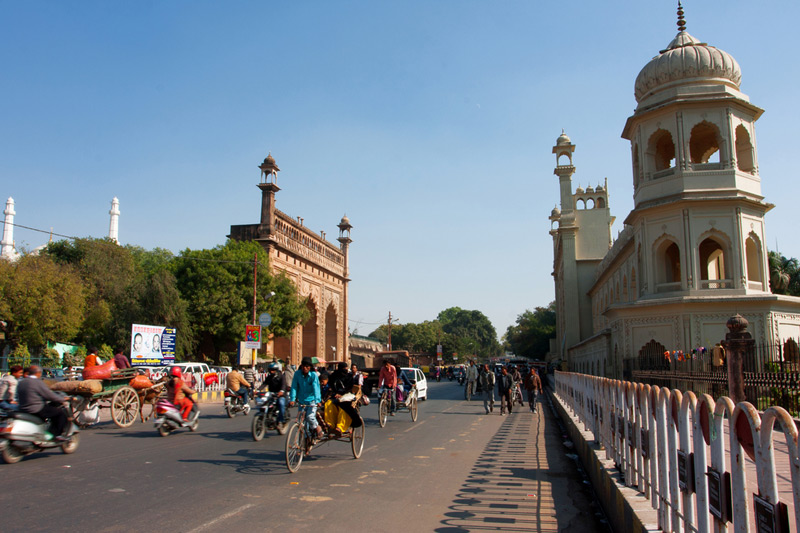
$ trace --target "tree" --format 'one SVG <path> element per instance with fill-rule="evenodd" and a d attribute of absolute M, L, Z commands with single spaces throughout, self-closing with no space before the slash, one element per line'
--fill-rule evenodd
<path fill-rule="evenodd" d="M 25 255 L 12 265 L 1 260 L 3 272 L 2 294 L 0 298 L 5 304 L 10 339 L 12 343 L 25 345 L 36 348 L 45 346 L 48 340 L 70 341 L 76 336 L 82 323 L 86 305 L 85 288 L 78 275 L 70 266 L 57 264 L 46 256 Z"/>
<path fill-rule="evenodd" d="M 442 340 L 444 354 L 455 353 L 462 354 L 466 356 L 476 355 L 478 358 L 485 359 L 499 355 L 501 350 L 497 337 L 496 331 L 490 320 L 482 312 L 475 310 L 466 310 L 456 307 L 451 307 L 440 312 L 437 318 L 445 335 Z"/>
<path fill-rule="evenodd" d="M 509 349 L 518 356 L 537 359 L 543 359 L 549 349 L 549 340 L 556 337 L 556 319 L 555 302 L 551 302 L 547 307 L 536 307 L 534 311 L 527 310 L 518 316 L 515 324 L 508 327 L 505 336 Z"/>
<path fill-rule="evenodd" d="M 800 264 L 796 258 L 787 258 L 777 252 L 770 251 L 768 255 L 768 259 L 770 275 L 770 286 L 773 293 L 778 294 L 785 294 L 795 296 L 800 296 Z"/>
<path fill-rule="evenodd" d="M 9 355 L 8 360 L 9 367 L 14 365 L 18 365 L 26 368 L 31 365 L 31 355 L 28 348 L 25 344 L 18 344 L 15 348 Z"/>
<path fill-rule="evenodd" d="M 294 286 L 285 275 L 273 276 L 269 274 L 267 254 L 257 242 L 245 242 L 229 240 L 226 244 L 205 250 L 185 250 L 170 264 L 181 294 L 187 302 L 192 334 L 202 353 L 210 352 L 217 359 L 219 352 L 234 350 L 237 342 L 243 339 L 245 326 L 252 321 L 253 301 L 253 260 L 256 255 L 259 263 L 257 294 L 257 313 L 268 311 L 274 318 L 269 330 L 277 336 L 290 336 L 298 323 L 308 319 L 305 300 L 300 299 Z M 267 294 L 273 291 L 276 295 L 267 300 Z"/>

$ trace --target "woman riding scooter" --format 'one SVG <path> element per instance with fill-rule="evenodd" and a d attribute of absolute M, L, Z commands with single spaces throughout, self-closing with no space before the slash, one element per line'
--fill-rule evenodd
<path fill-rule="evenodd" d="M 167 399 L 180 410 L 183 420 L 187 422 L 190 412 L 196 410 L 195 402 L 192 399 L 192 395 L 196 394 L 196 391 L 187 386 L 182 378 L 181 368 L 177 366 L 173 366 L 170 370 L 171 378 L 167 384 Z"/>

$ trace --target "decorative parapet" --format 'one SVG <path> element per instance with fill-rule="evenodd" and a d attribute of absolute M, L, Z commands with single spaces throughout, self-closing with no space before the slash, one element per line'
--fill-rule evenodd
<path fill-rule="evenodd" d="M 597 267 L 595 273 L 595 280 L 596 282 L 614 260 L 625 246 L 631 241 L 635 234 L 633 226 L 626 225 L 617 237 L 609 251 Z"/>
<path fill-rule="evenodd" d="M 340 276 L 344 276 L 344 254 L 340 248 L 330 243 L 320 235 L 311 231 L 283 212 L 276 210 L 275 230 L 272 237 L 278 245 L 314 263 L 323 267 Z"/>

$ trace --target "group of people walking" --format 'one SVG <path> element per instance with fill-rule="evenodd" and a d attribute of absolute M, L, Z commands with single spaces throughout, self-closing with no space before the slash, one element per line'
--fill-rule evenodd
<path fill-rule="evenodd" d="M 466 384 L 468 397 L 475 391 L 478 384 L 482 392 L 484 409 L 486 414 L 493 413 L 495 401 L 494 393 L 496 387 L 499 398 L 501 416 L 512 413 L 515 394 L 518 387 L 522 387 L 526 390 L 529 407 L 532 412 L 536 412 L 537 395 L 542 392 L 542 382 L 535 367 L 531 367 L 528 373 L 523 377 L 518 369 L 513 365 L 499 367 L 499 371 L 493 371 L 487 363 L 479 367 L 472 360 L 466 370 Z"/>

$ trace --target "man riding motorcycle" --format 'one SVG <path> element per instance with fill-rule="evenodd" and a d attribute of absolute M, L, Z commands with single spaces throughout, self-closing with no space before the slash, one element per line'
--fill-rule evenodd
<path fill-rule="evenodd" d="M 241 397 L 244 405 L 248 405 L 249 401 L 248 392 L 251 385 L 236 369 L 234 369 L 226 375 L 226 387 Z"/>
<path fill-rule="evenodd" d="M 62 434 L 67 427 L 68 415 L 64 408 L 68 400 L 52 391 L 41 379 L 42 369 L 36 365 L 32 365 L 29 369 L 28 377 L 20 381 L 17 388 L 17 393 L 20 411 L 34 415 L 42 419 L 50 419 L 50 430 L 56 441 L 65 441 L 69 439 Z"/>
<path fill-rule="evenodd" d="M 278 423 L 285 423 L 286 402 L 286 393 L 290 390 L 291 386 L 286 380 L 286 376 L 281 370 L 281 364 L 274 362 L 268 366 L 268 374 L 259 389 L 262 390 L 266 389 L 275 395 L 278 409 Z"/>

